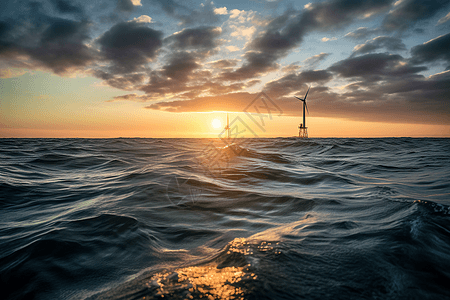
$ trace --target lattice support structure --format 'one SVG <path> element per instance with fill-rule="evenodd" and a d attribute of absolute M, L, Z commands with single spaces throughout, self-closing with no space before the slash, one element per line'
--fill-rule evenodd
<path fill-rule="evenodd" d="M 299 138 L 308 138 L 308 136 L 307 127 L 300 127 L 299 125 Z"/>

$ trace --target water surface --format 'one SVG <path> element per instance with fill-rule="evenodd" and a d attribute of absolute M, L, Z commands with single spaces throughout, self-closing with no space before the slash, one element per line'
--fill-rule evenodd
<path fill-rule="evenodd" d="M 240 140 L 229 148 L 220 139 L 0 139 L 0 241 L 0 289 L 7 299 L 184 299 L 189 298 L 238 299 L 442 299 L 450 297 L 450 140 L 397 138 L 375 139 L 299 139 L 280 138 Z"/>

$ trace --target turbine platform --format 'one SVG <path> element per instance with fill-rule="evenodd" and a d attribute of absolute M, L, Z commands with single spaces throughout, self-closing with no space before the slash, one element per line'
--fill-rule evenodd
<path fill-rule="evenodd" d="M 299 129 L 299 136 L 297 137 L 302 138 L 308 138 L 308 136 L 307 127 L 298 126 L 300 127 L 298 127 Z"/>

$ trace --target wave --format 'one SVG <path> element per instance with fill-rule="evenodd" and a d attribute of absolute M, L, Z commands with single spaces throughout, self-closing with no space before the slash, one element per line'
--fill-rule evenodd
<path fill-rule="evenodd" d="M 187 298 L 286 299 L 437 298 L 448 298 L 450 238 L 450 159 L 448 139 L 315 139 L 280 138 L 239 140 L 228 146 L 218 139 L 0 139 L 0 205 L 1 209 L 0 234 L 2 249 L 0 256 L 0 288 L 7 299 L 82 299 Z"/>

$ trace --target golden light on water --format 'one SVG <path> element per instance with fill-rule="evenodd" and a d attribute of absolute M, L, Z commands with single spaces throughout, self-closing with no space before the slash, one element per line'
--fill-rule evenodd
<path fill-rule="evenodd" d="M 194 267 L 181 268 L 171 273 L 160 273 L 153 276 L 151 281 L 146 285 L 150 288 L 157 286 L 157 296 L 170 298 L 174 295 L 183 295 L 183 299 L 194 299 L 198 298 L 211 299 L 244 299 L 244 290 L 240 287 L 234 286 L 244 279 L 257 279 L 256 274 L 245 272 L 244 267 L 232 267 L 218 268 L 214 266 L 196 266 Z"/>
<path fill-rule="evenodd" d="M 147 282 L 147 288 L 155 291 L 158 297 L 171 299 L 175 298 L 186 299 L 244 299 L 256 286 L 250 283 L 257 280 L 258 276 L 251 271 L 251 264 L 247 264 L 246 266 L 240 267 L 233 266 L 223 267 L 216 265 L 196 266 L 180 268 L 173 271 L 157 273 Z M 245 256 L 254 254 L 253 250 L 260 252 L 273 251 L 277 252 L 270 242 L 259 242 L 255 244 L 251 243 L 244 238 L 236 238 L 229 244 L 227 256 L 233 253 L 238 253 Z"/>

